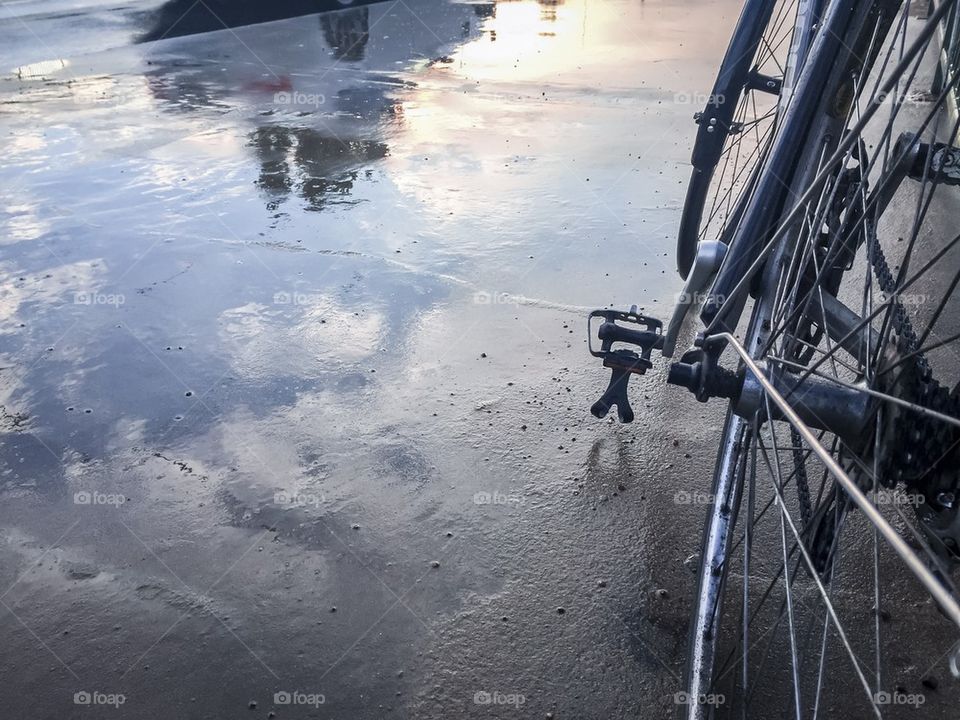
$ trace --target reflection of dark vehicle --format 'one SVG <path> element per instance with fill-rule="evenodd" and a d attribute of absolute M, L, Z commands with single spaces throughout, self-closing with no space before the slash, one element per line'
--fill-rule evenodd
<path fill-rule="evenodd" d="M 407 0 L 404 4 L 383 3 L 346 7 L 334 0 L 335 11 L 222 32 L 209 32 L 202 41 L 169 39 L 173 35 L 201 31 L 199 22 L 173 28 L 165 40 L 148 49 L 151 70 L 146 74 L 151 91 L 167 111 L 194 112 L 235 107 L 253 110 L 254 126 L 247 141 L 261 163 L 258 183 L 272 211 L 292 196 L 301 196 L 308 210 L 321 210 L 331 204 L 354 202 L 349 196 L 361 168 L 388 155 L 385 125 L 403 120 L 399 96 L 405 86 L 396 70 L 445 55 L 452 45 L 479 34 L 478 6 L 435 0 Z M 244 15 L 240 4 L 223 21 L 261 22 L 267 11 L 259 7 Z M 312 12 L 323 3 L 287 3 L 269 10 L 272 14 Z M 178 1 L 165 4 L 162 14 L 187 11 Z M 224 30 L 219 22 L 208 30 Z M 237 63 L 238 51 L 248 57 Z M 430 19 L 429 27 L 420 20 L 423 16 Z"/>
<path fill-rule="evenodd" d="M 170 40 L 174 32 L 148 50 L 150 87 L 155 97 L 165 100 L 165 107 L 195 110 L 209 106 L 253 106 L 263 112 L 294 112 L 302 116 L 315 116 L 339 135 L 357 127 L 359 118 L 379 119 L 379 109 L 393 105 L 383 97 L 403 83 L 394 73 L 418 62 L 427 62 L 448 52 L 451 46 L 477 36 L 480 22 L 471 6 L 438 0 L 408 0 L 402 4 L 381 3 L 345 8 L 335 1 L 336 11 L 227 31 L 219 24 L 201 42 Z M 429 27 L 422 22 L 423 16 L 430 19 Z M 370 29 L 376 25 L 378 32 L 371 36 Z"/>
<path fill-rule="evenodd" d="M 377 0 L 272 0 L 266 3 L 255 0 L 206 0 L 200 3 L 193 0 L 170 0 L 150 16 L 150 27 L 138 40 L 143 42 L 221 30 L 225 28 L 239 27 L 300 16 L 343 9 L 352 6 L 366 5 Z"/>

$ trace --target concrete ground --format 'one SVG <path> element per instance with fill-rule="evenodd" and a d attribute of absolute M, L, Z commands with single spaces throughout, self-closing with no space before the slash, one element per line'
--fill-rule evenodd
<path fill-rule="evenodd" d="M 682 563 L 695 549 L 702 508 L 674 504 L 674 490 L 708 484 L 717 409 L 698 406 L 661 382 L 635 383 L 636 423 L 625 427 L 595 420 L 587 412 L 608 378 L 586 353 L 584 310 L 608 304 L 666 306 L 680 287 L 671 256 L 697 102 L 712 78 L 738 7 L 734 2 L 512 2 L 490 5 L 404 0 L 137 44 L 170 14 L 53 6 L 5 23 L 2 119 L 5 141 L 2 367 L 4 425 L 0 561 L 5 715 L 24 718 L 427 717 L 661 717 L 671 710 L 682 663 L 691 575 Z M 104 51 L 92 53 L 91 35 L 69 31 L 78 24 L 102 29 Z M 63 40 L 66 62 L 48 65 Z"/>
<path fill-rule="evenodd" d="M 675 710 L 703 507 L 676 501 L 678 491 L 708 490 L 722 407 L 696 404 L 683 389 L 664 386 L 664 363 L 633 383 L 634 425 L 596 421 L 587 411 L 608 380 L 585 350 L 585 310 L 636 303 L 664 317 L 680 287 L 672 255 L 694 126 L 740 7 L 731 0 L 576 0 L 483 4 L 412 0 L 363 5 L 290 3 L 256 24 L 209 30 L 224 6 L 153 2 L 134 7 L 70 0 L 38 0 L 0 7 L 0 123 L 5 145 L 0 198 L 0 613 L 3 716 L 22 718 L 663 718 Z"/>

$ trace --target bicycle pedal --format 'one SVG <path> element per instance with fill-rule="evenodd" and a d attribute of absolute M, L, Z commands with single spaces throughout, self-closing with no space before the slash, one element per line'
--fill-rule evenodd
<path fill-rule="evenodd" d="M 634 414 L 630 406 L 627 391 L 630 375 L 643 374 L 654 365 L 649 357 L 653 349 L 663 349 L 662 322 L 638 313 L 635 305 L 629 311 L 603 309 L 592 311 L 588 317 L 588 347 L 591 354 L 602 359 L 604 367 L 611 369 L 611 377 L 606 390 L 598 401 L 591 406 L 591 413 L 598 418 L 604 418 L 615 405 L 620 421 L 626 423 L 633 422 Z M 593 318 L 604 318 L 596 334 L 601 343 L 599 350 L 593 348 Z M 614 348 L 615 342 L 640 347 L 640 353 L 625 347 Z M 634 329 L 618 324 L 618 322 L 639 325 L 642 329 Z"/>

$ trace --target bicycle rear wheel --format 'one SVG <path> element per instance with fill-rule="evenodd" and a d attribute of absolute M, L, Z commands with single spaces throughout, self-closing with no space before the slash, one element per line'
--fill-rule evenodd
<path fill-rule="evenodd" d="M 901 544 L 908 543 L 937 578 L 937 589 L 956 597 L 949 570 L 960 558 L 960 396 L 955 385 L 960 377 L 960 236 L 954 236 L 960 203 L 960 152 L 950 145 L 960 129 L 946 111 L 948 93 L 960 80 L 955 74 L 944 78 L 939 95 L 926 95 L 926 75 L 933 75 L 932 24 L 955 0 L 927 21 L 908 3 L 833 3 L 825 17 L 846 17 L 841 52 L 818 92 L 793 102 L 815 102 L 817 109 L 799 152 L 800 164 L 785 195 L 782 221 L 752 265 L 760 279 L 744 276 L 737 293 L 759 283 L 759 293 L 743 336 L 748 358 L 800 417 L 790 419 L 750 371 L 728 416 L 714 479 L 714 501 L 706 524 L 681 716 L 686 717 L 894 717 L 922 706 L 924 717 L 955 717 L 959 687 L 940 682 L 959 636 L 954 605 L 941 616 L 928 590 L 901 561 Z M 853 491 L 867 496 L 880 519 L 855 504 Z M 758 183 L 781 181 L 765 176 L 768 165 L 758 173 Z M 837 480 L 835 465 L 851 485 Z"/>

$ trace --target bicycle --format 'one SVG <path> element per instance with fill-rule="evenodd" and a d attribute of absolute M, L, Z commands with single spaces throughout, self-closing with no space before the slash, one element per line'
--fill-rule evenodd
<path fill-rule="evenodd" d="M 703 534 L 679 715 L 689 720 L 713 717 L 881 717 L 925 704 L 937 682 L 910 688 L 899 652 L 912 639 L 931 666 L 945 660 L 959 677 L 960 602 L 950 571 L 960 562 L 960 252 L 956 218 L 960 217 L 960 120 L 954 110 L 960 78 L 956 62 L 940 61 L 957 19 L 958 0 L 918 7 L 898 0 L 747 0 L 709 100 L 701 114 L 678 239 L 677 267 L 686 284 L 668 325 L 636 311 L 596 310 L 588 318 L 589 351 L 612 370 L 610 384 L 591 411 L 602 418 L 615 406 L 622 422 L 633 420 L 627 393 L 629 378 L 653 368 L 652 351 L 671 359 L 697 305 L 700 329 L 692 347 L 670 366 L 667 382 L 688 388 L 701 403 L 716 398 L 728 402 Z M 913 633 L 918 618 L 949 639 L 945 652 L 939 635 Z M 905 571 L 915 584 L 895 585 L 891 573 Z M 906 609 L 913 623 L 902 625 L 891 616 Z"/>

